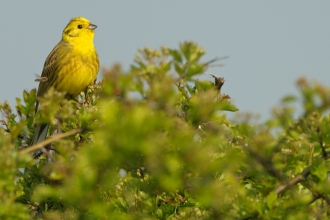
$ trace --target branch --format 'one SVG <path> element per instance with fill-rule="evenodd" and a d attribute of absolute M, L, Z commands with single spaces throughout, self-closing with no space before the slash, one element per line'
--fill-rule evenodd
<path fill-rule="evenodd" d="M 330 205 L 330 201 L 329 198 L 325 197 L 327 196 L 322 193 L 314 192 L 313 190 L 309 189 L 312 193 L 313 195 L 313 199 L 307 204 L 309 205 L 315 202 L 315 201 L 319 199 L 323 199 L 325 202 L 326 200 L 326 202 L 328 206 Z"/>
<path fill-rule="evenodd" d="M 272 161 L 264 157 L 257 152 L 252 149 L 253 148 L 248 147 L 244 148 L 265 168 L 265 170 L 273 176 L 277 178 L 282 181 L 284 181 L 286 180 L 285 176 L 284 176 L 274 167 Z"/>
<path fill-rule="evenodd" d="M 223 56 L 225 57 L 221 57 L 219 58 L 217 57 L 205 63 L 204 65 L 207 66 L 217 61 L 222 60 L 229 58 L 228 56 Z"/>
<path fill-rule="evenodd" d="M 286 183 L 286 184 L 278 186 L 275 191 L 275 194 L 279 195 L 291 188 L 298 183 L 306 179 L 306 178 L 310 173 L 310 168 L 312 167 L 308 166 L 310 167 L 305 168 L 302 173 L 299 174 L 294 178 Z"/>
<path fill-rule="evenodd" d="M 321 147 L 322 151 L 323 158 L 325 159 L 329 156 L 328 155 L 325 149 L 323 139 L 322 141 L 322 136 L 321 131 L 319 126 L 317 129 L 317 130 L 319 137 L 319 143 Z"/>
<path fill-rule="evenodd" d="M 278 195 L 283 193 L 288 190 L 294 186 L 298 183 L 304 181 L 310 174 L 310 172 L 311 166 L 309 166 L 306 168 L 299 174 L 294 178 L 286 183 L 286 184 L 281 185 L 276 188 L 274 192 Z M 328 153 L 326 158 L 322 157 L 326 160 L 330 158 L 329 154 Z"/>
<path fill-rule="evenodd" d="M 42 148 L 47 145 L 53 142 L 66 137 L 74 135 L 78 133 L 80 133 L 84 131 L 86 129 L 81 128 L 79 129 L 71 130 L 71 131 L 64 133 L 59 134 L 55 136 L 53 136 L 43 141 L 32 146 L 28 148 L 25 148 L 19 151 L 19 154 L 22 155 L 28 153 L 29 153 L 38 149 Z"/>

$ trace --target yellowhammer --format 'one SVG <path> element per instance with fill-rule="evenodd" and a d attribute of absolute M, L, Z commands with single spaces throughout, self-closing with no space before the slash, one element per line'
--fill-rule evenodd
<path fill-rule="evenodd" d="M 91 85 L 95 81 L 99 68 L 99 59 L 93 43 L 94 35 L 94 29 L 98 27 L 85 18 L 81 17 L 76 17 L 71 19 L 62 34 L 62 39 L 49 54 L 45 61 L 37 93 L 37 97 L 42 97 L 51 87 L 58 91 L 67 93 L 66 97 L 75 97 L 85 90 L 87 86 Z M 49 124 L 41 124 L 34 133 L 33 144 L 39 143 L 45 139 L 47 135 Z M 38 101 L 36 105 L 36 111 L 38 108 Z"/>

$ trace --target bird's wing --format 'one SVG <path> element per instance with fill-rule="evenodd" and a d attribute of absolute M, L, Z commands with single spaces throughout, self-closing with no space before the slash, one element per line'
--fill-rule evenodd
<path fill-rule="evenodd" d="M 41 77 L 42 77 L 47 80 L 45 80 L 40 82 L 38 89 L 37 96 L 40 97 L 44 95 L 53 84 L 57 77 L 58 62 L 57 61 L 58 50 L 62 48 L 65 44 L 64 42 L 60 41 L 53 49 L 48 56 L 45 61 Z"/>

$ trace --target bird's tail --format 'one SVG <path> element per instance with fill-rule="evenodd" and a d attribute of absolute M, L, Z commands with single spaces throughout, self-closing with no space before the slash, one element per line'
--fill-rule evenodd
<path fill-rule="evenodd" d="M 34 145 L 41 142 L 46 139 L 48 131 L 50 124 L 40 124 L 37 128 L 34 135 L 32 145 Z M 38 157 L 42 152 L 40 149 L 38 150 L 33 154 Z"/>

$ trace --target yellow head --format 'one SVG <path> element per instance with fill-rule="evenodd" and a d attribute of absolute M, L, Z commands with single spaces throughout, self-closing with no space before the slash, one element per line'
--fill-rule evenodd
<path fill-rule="evenodd" d="M 90 40 L 92 43 L 94 36 L 94 29 L 98 27 L 97 26 L 93 24 L 88 20 L 86 18 L 80 17 L 74 17 L 76 18 L 72 18 L 66 27 L 63 31 L 62 36 L 62 40 L 66 42 L 72 43 L 76 41 L 81 41 L 81 38 L 83 38 L 85 42 Z"/>

